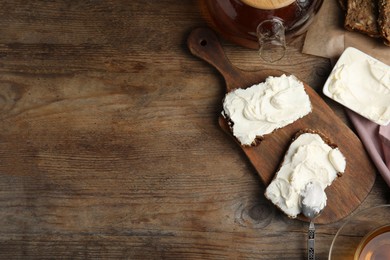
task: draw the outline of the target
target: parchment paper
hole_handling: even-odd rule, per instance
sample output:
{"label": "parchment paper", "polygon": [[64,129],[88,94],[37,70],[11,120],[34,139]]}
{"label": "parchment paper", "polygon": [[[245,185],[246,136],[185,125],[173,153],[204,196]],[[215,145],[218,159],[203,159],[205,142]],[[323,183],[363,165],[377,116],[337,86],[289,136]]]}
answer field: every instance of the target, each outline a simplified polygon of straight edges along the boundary
{"label": "parchment paper", "polygon": [[389,65],[390,65],[390,47],[385,45],[384,44],[381,39],[375,39],[363,34],[356,32],[352,32],[345,30],[343,26],[344,20],[344,13],[339,6],[337,0],[324,0],[323,4],[321,8],[307,32],[302,52],[308,54],[329,58],[335,63],[346,47],[354,47],[364,52]]}

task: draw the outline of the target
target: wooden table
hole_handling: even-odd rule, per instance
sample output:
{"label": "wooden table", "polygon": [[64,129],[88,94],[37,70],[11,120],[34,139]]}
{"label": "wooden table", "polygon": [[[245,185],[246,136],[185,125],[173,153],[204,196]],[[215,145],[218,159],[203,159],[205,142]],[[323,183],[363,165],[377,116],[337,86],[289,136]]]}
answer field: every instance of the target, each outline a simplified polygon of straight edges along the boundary
{"label": "wooden table", "polygon": [[[303,259],[306,254],[307,223],[288,219],[263,197],[265,187],[241,150],[219,127],[217,121],[224,92],[223,80],[214,68],[189,53],[185,40],[193,28],[206,25],[200,14],[195,1],[162,0],[158,1],[9,1],[0,0],[0,259],[94,259]],[[271,65],[263,63],[254,51],[221,41],[231,63],[242,69],[255,70],[265,67],[281,69],[297,75],[319,92],[331,69],[330,60],[301,54],[302,37],[295,40],[288,48],[288,58]],[[319,259],[326,259],[333,236],[344,221],[318,226],[317,251]],[[390,191],[379,175],[372,191],[359,209],[389,202]],[[346,119],[343,109],[331,101],[326,100],[341,118]]]}

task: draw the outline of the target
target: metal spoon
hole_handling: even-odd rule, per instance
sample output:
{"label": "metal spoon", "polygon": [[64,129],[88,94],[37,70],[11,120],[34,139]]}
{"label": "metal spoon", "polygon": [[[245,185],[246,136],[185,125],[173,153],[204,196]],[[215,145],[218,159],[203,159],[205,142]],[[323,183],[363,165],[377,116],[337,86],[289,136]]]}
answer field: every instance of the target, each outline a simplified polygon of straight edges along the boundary
{"label": "metal spoon", "polygon": [[310,198],[312,201],[313,199],[317,202],[325,199],[326,202],[326,195],[322,188],[320,184],[315,182],[310,182],[306,185],[304,193],[300,196],[301,206],[302,212],[304,216],[310,219],[308,234],[308,243],[307,241],[308,249],[308,260],[315,260],[315,230],[314,219],[320,215],[326,203],[321,207],[315,207],[305,204],[305,198]]}
{"label": "metal spoon", "polygon": [[302,205],[302,212],[304,216],[310,219],[310,221],[308,233],[308,239],[307,243],[308,251],[308,260],[315,260],[315,229],[314,220],[322,211],[319,212],[314,210],[314,209],[303,204]]}

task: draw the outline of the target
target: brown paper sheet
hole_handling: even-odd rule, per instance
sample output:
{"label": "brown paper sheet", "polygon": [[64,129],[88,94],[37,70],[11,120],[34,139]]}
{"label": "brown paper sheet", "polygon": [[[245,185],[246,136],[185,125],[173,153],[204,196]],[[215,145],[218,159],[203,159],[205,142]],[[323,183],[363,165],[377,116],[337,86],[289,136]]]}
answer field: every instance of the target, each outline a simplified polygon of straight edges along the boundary
{"label": "brown paper sheet", "polygon": [[337,60],[346,47],[354,47],[372,56],[390,66],[390,47],[384,45],[380,39],[374,39],[357,32],[350,32],[344,29],[343,24],[344,18],[344,14],[338,4],[337,0],[324,0],[323,4],[315,19],[307,32],[302,52],[308,54],[329,58],[334,62]]}

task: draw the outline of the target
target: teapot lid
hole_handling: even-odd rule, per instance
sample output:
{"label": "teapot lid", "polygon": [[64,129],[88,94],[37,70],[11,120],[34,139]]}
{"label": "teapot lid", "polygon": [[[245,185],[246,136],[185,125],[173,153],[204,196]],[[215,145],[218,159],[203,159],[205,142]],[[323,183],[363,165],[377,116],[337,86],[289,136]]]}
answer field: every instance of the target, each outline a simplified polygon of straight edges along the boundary
{"label": "teapot lid", "polygon": [[277,9],[280,8],[285,7],[291,4],[292,3],[296,1],[294,0],[240,0],[244,3],[255,8],[267,10]]}

